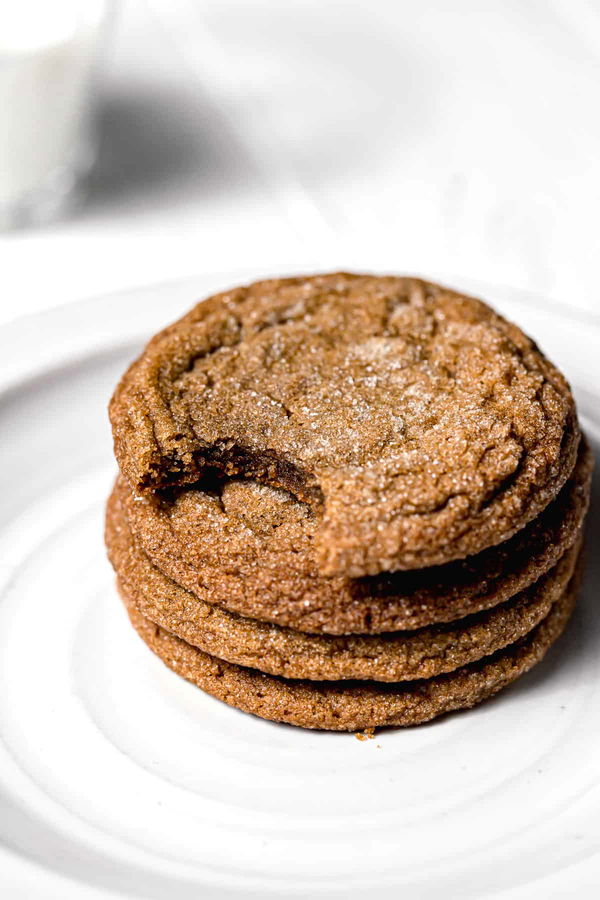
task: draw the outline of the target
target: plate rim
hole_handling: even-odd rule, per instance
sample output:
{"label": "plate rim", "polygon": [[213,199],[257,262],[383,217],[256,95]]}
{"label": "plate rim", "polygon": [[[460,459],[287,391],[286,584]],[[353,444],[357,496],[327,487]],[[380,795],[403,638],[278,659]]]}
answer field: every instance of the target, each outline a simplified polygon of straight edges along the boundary
{"label": "plate rim", "polygon": [[[160,281],[55,305],[41,311],[23,315],[0,325],[0,398],[45,373],[58,370],[66,365],[95,356],[108,350],[115,351],[149,332],[143,322],[135,323],[131,308],[127,318],[130,328],[118,343],[106,337],[104,331],[93,333],[81,329],[82,315],[73,315],[74,310],[87,316],[102,312],[106,315],[106,303],[113,309],[125,301],[141,302],[148,292],[174,293],[189,305],[202,282],[222,283],[222,289],[261,276],[264,269],[203,273],[181,279]],[[32,878],[40,880],[38,896],[76,898],[84,895],[92,897],[127,897],[122,891],[97,887],[49,868],[0,843],[0,859],[9,862],[8,868],[21,869],[25,882]],[[539,310],[548,312],[558,321],[568,317],[585,327],[592,327],[600,335],[600,316],[555,301],[550,304],[541,296],[532,292],[448,275],[429,276],[447,285],[454,285],[485,297],[487,292],[500,294],[505,293],[517,304],[531,303]],[[55,345],[39,356],[34,353],[22,354],[22,339],[39,346],[48,343],[48,337],[65,328],[68,340],[61,344],[57,355]],[[577,871],[589,865],[589,859],[569,865],[570,878],[577,878]],[[0,866],[0,886],[5,880],[4,866]],[[313,271],[331,271],[330,267],[314,267]],[[497,895],[508,898],[514,891],[508,890]],[[542,878],[529,883],[529,888],[546,879]],[[289,271],[302,271],[299,266]],[[166,314],[166,323],[173,318]]]}

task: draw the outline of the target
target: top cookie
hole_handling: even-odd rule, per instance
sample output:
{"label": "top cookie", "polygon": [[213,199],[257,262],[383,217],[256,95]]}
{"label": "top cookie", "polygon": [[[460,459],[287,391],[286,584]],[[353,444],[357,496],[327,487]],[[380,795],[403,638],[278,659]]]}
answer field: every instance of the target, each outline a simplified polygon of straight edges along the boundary
{"label": "top cookie", "polygon": [[551,501],[573,469],[579,436],[573,399],[566,381],[529,338],[482,302],[415,278],[336,274],[258,282],[213,296],[153,338],[117,387],[110,409],[117,459],[126,478],[137,491],[194,483],[212,469],[284,488],[319,509],[319,526],[313,540],[321,573],[357,576],[436,565],[473,554],[511,537]]}

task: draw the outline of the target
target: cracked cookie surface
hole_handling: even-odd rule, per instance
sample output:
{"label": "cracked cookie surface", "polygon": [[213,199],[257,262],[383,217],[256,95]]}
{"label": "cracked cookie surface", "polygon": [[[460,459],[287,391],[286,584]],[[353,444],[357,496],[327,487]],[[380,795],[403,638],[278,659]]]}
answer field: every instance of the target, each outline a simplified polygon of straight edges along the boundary
{"label": "cracked cookie surface", "polygon": [[472,557],[433,568],[358,579],[320,575],[315,559],[314,538],[319,522],[311,507],[282,490],[237,480],[215,485],[215,490],[177,490],[171,495],[158,497],[135,495],[120,478],[111,505],[122,504],[136,540],[159,570],[206,602],[240,614],[313,633],[375,633],[410,629],[451,621],[502,603],[546,573],[576,540],[588,505],[593,457],[584,439],[573,474],[555,500],[537,518],[508,541]]}
{"label": "cracked cookie surface", "polygon": [[504,688],[539,662],[563,630],[574,607],[578,580],[576,575],[562,597],[554,604],[550,612],[530,634],[498,653],[449,673],[429,679],[395,684],[371,682],[314,682],[303,680],[288,680],[220,660],[190,645],[142,616],[133,604],[124,599],[131,622],[148,647],[170,668],[208,693],[228,704],[266,719],[316,729],[354,731],[383,726],[408,726],[423,723],[447,712],[471,707]]}
{"label": "cracked cookie surface", "polygon": [[572,396],[563,377],[523,333],[479,301],[418,279],[335,274],[259,282],[211,297],[153,339],[122,379],[110,404],[115,450],[122,471],[132,486],[141,492],[193,482],[211,468],[284,488],[322,511],[314,538],[316,560],[321,574],[356,576],[435,565],[470,555],[509,538],[542,510],[557,493],[573,468],[579,435]]}

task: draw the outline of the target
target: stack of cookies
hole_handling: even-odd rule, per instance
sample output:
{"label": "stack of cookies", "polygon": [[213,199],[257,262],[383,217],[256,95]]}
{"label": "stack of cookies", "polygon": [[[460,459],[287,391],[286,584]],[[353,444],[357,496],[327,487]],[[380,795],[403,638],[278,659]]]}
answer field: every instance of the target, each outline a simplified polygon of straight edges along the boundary
{"label": "stack of cookies", "polygon": [[588,504],[592,463],[567,382],[530,339],[480,301],[414,278],[335,274],[258,282],[210,298],[153,338],[119,383],[109,408],[120,474],[107,506],[106,539],[118,586],[133,626],[151,650],[180,675],[226,703],[265,718],[312,728],[356,731],[387,725],[414,725],[455,709],[470,707],[500,690],[538,662],[562,631],[574,605],[583,522]]}

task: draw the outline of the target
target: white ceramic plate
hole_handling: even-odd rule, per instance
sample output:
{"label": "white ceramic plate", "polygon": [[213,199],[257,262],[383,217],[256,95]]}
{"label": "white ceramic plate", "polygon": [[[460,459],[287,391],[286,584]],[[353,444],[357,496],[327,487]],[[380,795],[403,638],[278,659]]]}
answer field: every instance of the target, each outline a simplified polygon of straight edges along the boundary
{"label": "white ceramic plate", "polygon": [[[422,728],[386,731],[363,743],[351,735],[315,733],[264,722],[221,704],[175,676],[147,650],[129,626],[115,592],[102,541],[103,504],[115,472],[105,408],[113,385],[146,337],[207,292],[239,280],[243,273],[98,298],[17,322],[0,330],[0,465],[2,484],[0,523],[0,894],[9,898],[107,898],[115,895],[172,900],[206,897],[376,897],[592,897],[600,880],[600,616],[598,612],[598,514],[592,515],[588,574],[582,600],[569,630],[542,665],[497,698],[468,713],[452,715]],[[586,427],[597,449],[600,445],[600,326],[513,291],[473,286],[530,332],[573,379]]]}

